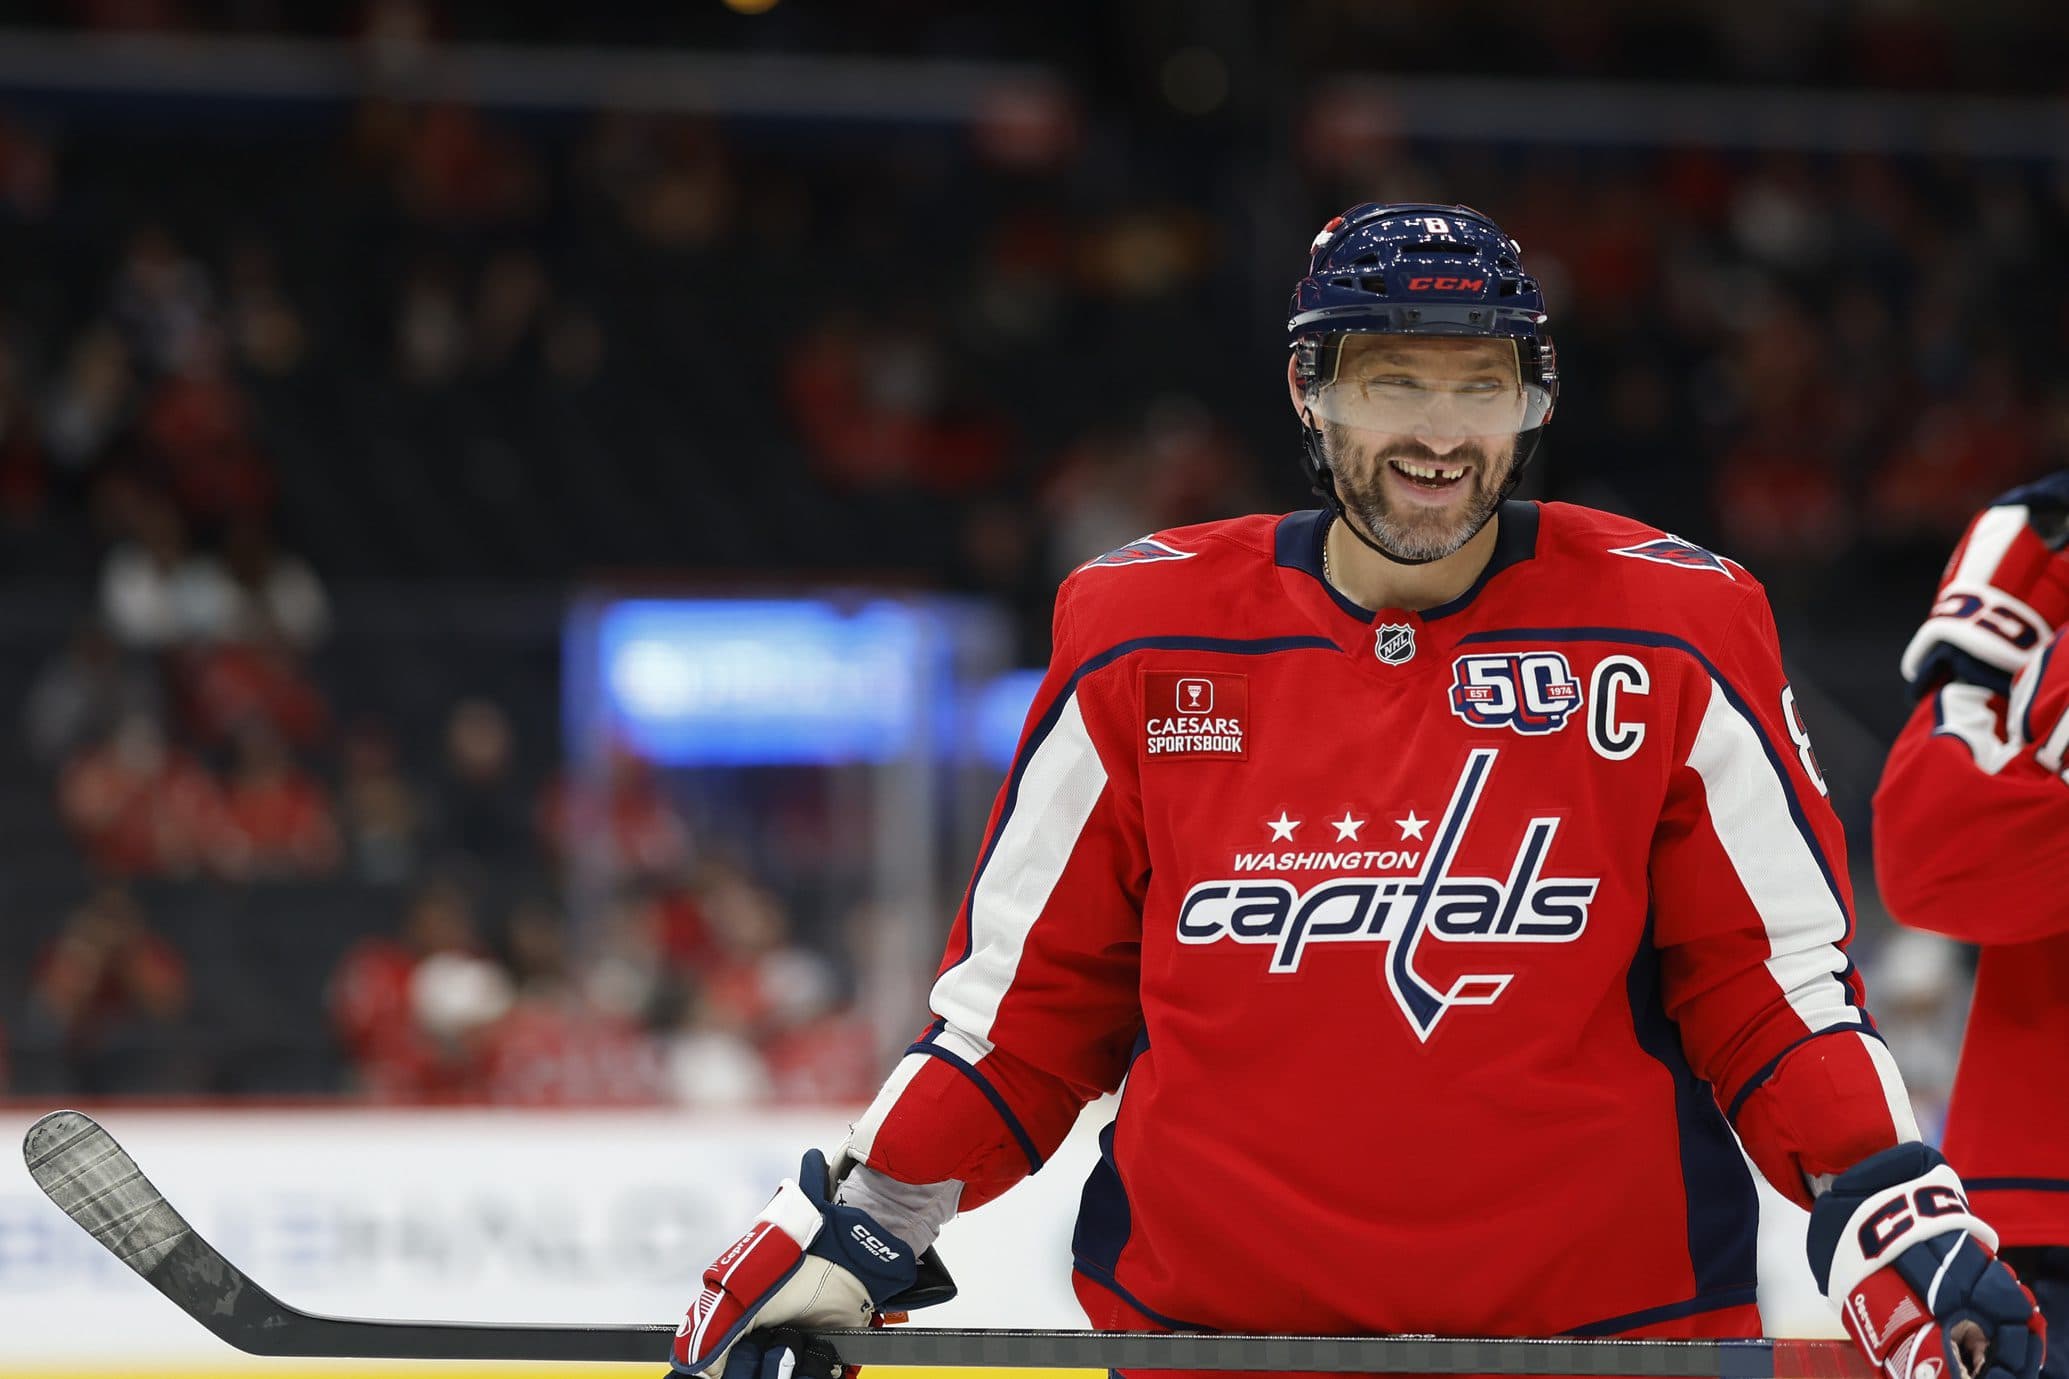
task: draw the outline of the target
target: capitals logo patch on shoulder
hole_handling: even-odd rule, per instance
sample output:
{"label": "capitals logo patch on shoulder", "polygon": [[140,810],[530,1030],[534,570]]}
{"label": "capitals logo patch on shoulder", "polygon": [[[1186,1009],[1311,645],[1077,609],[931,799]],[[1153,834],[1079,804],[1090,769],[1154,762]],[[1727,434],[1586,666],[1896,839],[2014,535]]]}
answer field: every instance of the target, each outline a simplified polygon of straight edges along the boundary
{"label": "capitals logo patch on shoulder", "polygon": [[1668,533],[1657,539],[1626,547],[1611,549],[1611,554],[1689,569],[1715,571],[1735,581],[1730,562],[1706,549],[1677,536]]}
{"label": "capitals logo patch on shoulder", "polygon": [[1150,671],[1143,674],[1144,754],[1149,757],[1247,758],[1248,680],[1245,674]]}
{"label": "capitals logo patch on shoulder", "polygon": [[1079,569],[1131,566],[1157,562],[1191,559],[1197,552],[1183,551],[1150,536],[1146,536],[1086,562]]}

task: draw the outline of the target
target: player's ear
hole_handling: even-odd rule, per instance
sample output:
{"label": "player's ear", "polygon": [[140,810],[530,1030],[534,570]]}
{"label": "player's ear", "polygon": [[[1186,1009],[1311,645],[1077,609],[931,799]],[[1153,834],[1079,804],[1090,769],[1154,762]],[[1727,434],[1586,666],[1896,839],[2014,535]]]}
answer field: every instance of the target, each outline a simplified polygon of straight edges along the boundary
{"label": "player's ear", "polygon": [[1297,356],[1289,351],[1287,367],[1287,380],[1291,402],[1297,416],[1304,416],[1309,408],[1298,377],[1297,366]]}

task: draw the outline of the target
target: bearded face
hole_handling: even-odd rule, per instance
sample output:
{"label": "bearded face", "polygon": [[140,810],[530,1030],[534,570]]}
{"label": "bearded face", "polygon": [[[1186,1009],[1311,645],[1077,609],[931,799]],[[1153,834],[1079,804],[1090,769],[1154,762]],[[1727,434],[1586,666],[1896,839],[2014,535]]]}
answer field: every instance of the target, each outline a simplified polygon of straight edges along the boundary
{"label": "bearded face", "polygon": [[1509,340],[1369,334],[1342,337],[1328,374],[1305,399],[1322,431],[1324,448],[1347,512],[1383,547],[1411,560],[1439,559],[1459,549],[1491,518],[1514,468],[1517,433],[1530,422],[1515,349]]}
{"label": "bearded face", "polygon": [[1515,437],[1475,437],[1439,448],[1414,437],[1373,433],[1323,421],[1324,446],[1346,511],[1384,548],[1410,560],[1435,560],[1459,550],[1493,516],[1514,464]]}

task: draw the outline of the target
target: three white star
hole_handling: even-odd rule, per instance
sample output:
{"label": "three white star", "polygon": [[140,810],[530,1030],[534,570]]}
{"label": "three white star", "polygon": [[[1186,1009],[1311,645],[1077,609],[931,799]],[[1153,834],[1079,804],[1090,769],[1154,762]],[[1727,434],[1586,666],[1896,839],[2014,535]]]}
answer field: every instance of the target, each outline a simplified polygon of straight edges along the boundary
{"label": "three white star", "polygon": [[1267,820],[1267,826],[1271,829],[1274,841],[1287,841],[1291,839],[1293,832],[1299,825],[1301,821],[1291,819],[1283,808],[1279,819],[1275,821]]}
{"label": "three white star", "polygon": [[1401,832],[1402,840],[1422,840],[1423,830],[1429,821],[1418,818],[1411,809],[1406,817],[1395,821]]}
{"label": "three white star", "polygon": [[1347,811],[1341,820],[1330,821],[1337,831],[1337,841],[1357,840],[1358,833],[1365,821],[1361,819],[1354,819]]}

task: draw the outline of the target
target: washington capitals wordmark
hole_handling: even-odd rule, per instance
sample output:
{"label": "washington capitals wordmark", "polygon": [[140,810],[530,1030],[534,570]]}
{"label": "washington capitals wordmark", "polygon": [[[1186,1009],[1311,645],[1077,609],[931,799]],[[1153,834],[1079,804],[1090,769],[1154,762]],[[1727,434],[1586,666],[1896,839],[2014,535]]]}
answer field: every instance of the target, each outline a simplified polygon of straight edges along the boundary
{"label": "washington capitals wordmark", "polygon": [[1533,818],[1506,878],[1455,875],[1449,872],[1494,768],[1498,749],[1472,750],[1417,873],[1412,877],[1338,877],[1304,890],[1278,879],[1216,880],[1194,884],[1180,905],[1175,928],[1180,943],[1204,946],[1226,941],[1272,947],[1267,969],[1275,974],[1297,972],[1312,943],[1379,943],[1391,945],[1386,969],[1388,989],[1420,1040],[1428,1039],[1445,1012],[1455,1006],[1492,1004],[1513,979],[1514,973],[1465,975],[1441,993],[1414,968],[1415,951],[1427,932],[1446,942],[1571,943],[1583,935],[1599,879],[1543,875],[1560,822],[1557,818]]}

